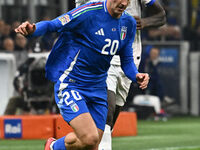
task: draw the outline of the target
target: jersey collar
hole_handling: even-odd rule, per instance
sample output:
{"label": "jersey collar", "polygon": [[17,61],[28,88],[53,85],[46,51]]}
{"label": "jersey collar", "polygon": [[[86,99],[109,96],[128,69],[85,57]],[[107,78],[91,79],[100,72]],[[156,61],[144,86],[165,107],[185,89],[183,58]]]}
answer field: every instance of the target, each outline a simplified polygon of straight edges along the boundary
{"label": "jersey collar", "polygon": [[106,3],[107,5],[107,0],[104,0],[104,11],[107,12],[108,12],[107,7]]}

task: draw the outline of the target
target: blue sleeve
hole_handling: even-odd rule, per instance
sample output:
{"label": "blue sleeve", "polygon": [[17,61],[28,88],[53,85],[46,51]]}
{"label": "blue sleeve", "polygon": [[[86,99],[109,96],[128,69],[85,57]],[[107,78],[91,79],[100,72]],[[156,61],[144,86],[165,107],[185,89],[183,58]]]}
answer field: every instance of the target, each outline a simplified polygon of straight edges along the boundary
{"label": "blue sleeve", "polygon": [[123,49],[123,50],[120,51],[120,55],[121,65],[122,69],[127,77],[133,81],[136,82],[136,74],[139,73],[136,66],[134,62],[133,55],[133,50],[132,45],[134,41],[136,30],[136,22],[134,21],[132,32],[130,32],[128,37],[129,39],[126,45]]}
{"label": "blue sleeve", "polygon": [[76,8],[58,17],[53,20],[49,21],[43,21],[36,23],[36,31],[31,35],[34,36],[41,36],[49,32],[57,32],[68,31],[73,30],[73,31],[80,26],[79,26],[82,22],[84,20],[87,18],[87,13],[83,14],[80,14],[75,16],[74,13],[75,12],[76,12],[78,8]]}
{"label": "blue sleeve", "polygon": [[36,29],[34,33],[31,35],[34,37],[41,36],[49,32],[56,32],[59,28],[59,27],[56,22],[57,21],[54,20],[50,21],[43,21],[36,23]]}
{"label": "blue sleeve", "polygon": [[123,63],[122,65],[122,69],[127,77],[133,81],[134,82],[136,82],[136,74],[139,73],[136,66],[135,65],[134,61],[133,63],[133,58],[131,62],[130,60],[130,63]]}
{"label": "blue sleeve", "polygon": [[150,2],[146,4],[146,6],[150,6],[154,4],[156,0],[151,0]]}

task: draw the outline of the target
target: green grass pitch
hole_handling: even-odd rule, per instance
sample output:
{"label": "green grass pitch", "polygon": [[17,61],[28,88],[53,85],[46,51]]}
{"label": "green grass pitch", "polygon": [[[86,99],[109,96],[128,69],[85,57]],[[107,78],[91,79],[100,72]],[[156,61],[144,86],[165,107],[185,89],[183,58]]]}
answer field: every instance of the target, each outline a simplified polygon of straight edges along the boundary
{"label": "green grass pitch", "polygon": [[[133,137],[125,137],[113,138],[113,150],[200,150],[200,118],[194,117],[181,117],[177,118],[170,118],[167,122],[157,121],[144,121],[138,120],[138,135]],[[43,140],[4,140],[0,139],[0,150],[43,150],[45,141]]]}

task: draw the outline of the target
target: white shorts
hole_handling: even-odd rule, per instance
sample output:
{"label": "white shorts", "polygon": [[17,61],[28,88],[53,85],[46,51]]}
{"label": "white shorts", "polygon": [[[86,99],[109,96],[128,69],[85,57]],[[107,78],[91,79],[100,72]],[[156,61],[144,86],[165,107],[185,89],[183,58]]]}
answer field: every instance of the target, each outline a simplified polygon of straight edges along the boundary
{"label": "white shorts", "polygon": [[108,72],[108,76],[106,81],[107,83],[108,90],[113,91],[116,95],[116,105],[120,106],[124,106],[125,102],[126,102],[126,98],[127,98],[131,82],[132,82],[131,80],[127,78],[121,68],[121,66],[117,65],[111,65]]}
{"label": "white shorts", "polygon": [[[108,71],[107,84],[108,90],[113,91],[116,95],[116,105],[120,106],[124,106],[129,91],[130,85],[132,81],[126,77],[124,73],[121,68],[120,64],[120,60],[119,56],[115,55],[112,60],[111,63],[111,65]],[[135,40],[132,47],[133,47],[133,50],[134,62],[137,68],[138,68],[141,60],[141,56],[142,48],[140,36],[140,31],[137,31],[137,33],[135,37]]]}

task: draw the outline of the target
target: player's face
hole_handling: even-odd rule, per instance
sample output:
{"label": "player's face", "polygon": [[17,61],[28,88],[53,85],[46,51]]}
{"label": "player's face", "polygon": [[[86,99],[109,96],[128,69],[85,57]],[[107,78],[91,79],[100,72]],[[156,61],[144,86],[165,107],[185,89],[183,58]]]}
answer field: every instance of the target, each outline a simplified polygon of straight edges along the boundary
{"label": "player's face", "polygon": [[111,15],[112,16],[116,18],[119,18],[123,12],[127,7],[130,1],[131,0],[110,0],[108,3],[107,8],[108,6],[108,10]]}

